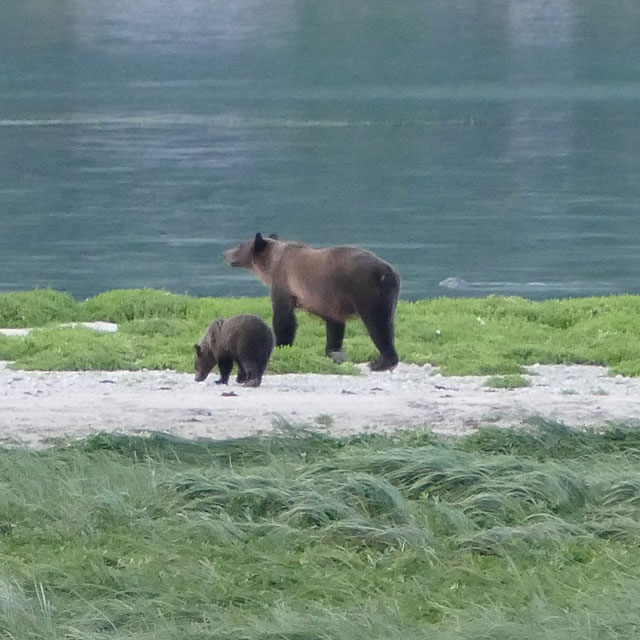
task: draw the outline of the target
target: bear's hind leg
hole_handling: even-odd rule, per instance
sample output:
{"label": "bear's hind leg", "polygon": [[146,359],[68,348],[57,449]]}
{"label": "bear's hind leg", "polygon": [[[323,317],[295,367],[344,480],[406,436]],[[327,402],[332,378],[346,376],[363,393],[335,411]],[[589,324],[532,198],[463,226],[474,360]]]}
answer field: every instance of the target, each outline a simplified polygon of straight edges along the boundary
{"label": "bear's hind leg", "polygon": [[372,371],[381,371],[394,369],[398,362],[398,356],[394,346],[394,329],[393,318],[395,311],[395,301],[382,301],[376,305],[359,310],[359,314],[365,325],[373,342],[380,352],[380,356],[369,364]]}

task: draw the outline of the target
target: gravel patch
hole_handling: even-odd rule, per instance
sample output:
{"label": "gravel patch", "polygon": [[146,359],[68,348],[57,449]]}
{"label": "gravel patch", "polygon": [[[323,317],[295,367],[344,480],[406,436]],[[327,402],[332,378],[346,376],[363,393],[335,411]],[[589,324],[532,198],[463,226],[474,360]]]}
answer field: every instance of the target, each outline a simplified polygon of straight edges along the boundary
{"label": "gravel patch", "polygon": [[401,364],[392,372],[371,373],[363,364],[360,376],[305,374],[266,375],[260,388],[246,388],[232,381],[228,386],[216,386],[214,374],[204,383],[195,383],[192,375],[168,371],[29,372],[10,369],[8,363],[0,362],[0,433],[3,442],[38,446],[62,436],[78,437],[97,432],[136,433],[159,430],[179,437],[224,439],[266,434],[278,428],[282,421],[320,429],[332,435],[349,435],[370,431],[383,432],[424,427],[445,435],[462,435],[484,426],[517,427],[536,417],[558,421],[575,428],[604,427],[608,422],[634,425],[640,421],[640,379],[610,376],[606,367],[580,365],[532,365],[524,373],[531,386],[512,389],[496,389],[485,386],[487,376],[448,377],[440,375],[433,367]]}

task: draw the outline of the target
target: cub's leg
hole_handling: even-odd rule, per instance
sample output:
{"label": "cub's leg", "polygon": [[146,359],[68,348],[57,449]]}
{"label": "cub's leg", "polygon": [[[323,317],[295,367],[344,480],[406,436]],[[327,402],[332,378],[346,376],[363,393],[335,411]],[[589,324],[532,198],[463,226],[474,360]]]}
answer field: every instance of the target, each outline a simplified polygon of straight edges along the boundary
{"label": "cub's leg", "polygon": [[236,382],[239,383],[244,383],[247,379],[247,373],[246,373],[244,368],[242,362],[238,361],[238,372],[236,378]]}
{"label": "cub's leg", "polygon": [[249,363],[245,363],[246,379],[245,377],[244,387],[256,387],[260,386],[261,382],[262,374],[265,368],[261,368],[259,364],[255,362],[251,362]]}
{"label": "cub's leg", "polygon": [[218,364],[220,372],[220,378],[214,382],[216,384],[228,384],[229,377],[233,366],[233,359],[229,357],[224,357],[218,360]]}

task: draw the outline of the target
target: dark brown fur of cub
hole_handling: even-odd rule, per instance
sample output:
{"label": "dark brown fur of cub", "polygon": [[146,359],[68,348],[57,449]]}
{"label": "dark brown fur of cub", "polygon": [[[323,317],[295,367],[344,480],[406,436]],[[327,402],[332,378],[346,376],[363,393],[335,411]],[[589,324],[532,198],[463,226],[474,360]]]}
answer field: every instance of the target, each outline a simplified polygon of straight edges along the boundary
{"label": "dark brown fur of cub", "polygon": [[266,286],[270,287],[273,312],[273,326],[277,346],[293,344],[297,325],[294,308],[302,308],[325,319],[327,337],[325,353],[339,362],[344,361],[342,349],[346,318],[356,315],[360,316],[380,354],[379,358],[369,364],[373,370],[393,369],[399,361],[394,345],[394,317],[401,280],[392,266],[371,252],[357,247],[344,246],[315,249],[301,243],[279,241],[274,234],[264,239],[259,232],[253,239],[225,252],[225,260],[230,266],[246,268],[259,277]]}
{"label": "dark brown fur of cub", "polygon": [[236,382],[257,388],[260,384],[274,345],[272,330],[259,316],[243,314],[226,319],[218,319],[212,322],[201,341],[195,345],[194,365],[195,369],[195,381],[204,381],[217,363],[220,371],[220,377],[215,384],[227,384],[234,362],[238,364],[238,371]]}

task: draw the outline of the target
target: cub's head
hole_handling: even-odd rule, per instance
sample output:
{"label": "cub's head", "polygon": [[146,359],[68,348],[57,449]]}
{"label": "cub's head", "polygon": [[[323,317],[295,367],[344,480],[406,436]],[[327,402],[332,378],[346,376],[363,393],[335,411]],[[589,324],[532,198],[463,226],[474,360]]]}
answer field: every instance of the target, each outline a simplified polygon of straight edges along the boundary
{"label": "cub's head", "polygon": [[277,235],[273,234],[269,235],[266,239],[258,232],[253,239],[243,243],[236,247],[225,251],[224,256],[226,263],[233,267],[241,267],[253,270],[259,269],[259,265],[264,261],[269,248],[277,239]]}
{"label": "cub's head", "polygon": [[194,378],[196,382],[204,381],[217,363],[214,353],[207,347],[197,343],[194,345],[195,351],[194,362],[195,376]]}
{"label": "cub's head", "polygon": [[195,353],[194,358],[195,380],[197,382],[204,381],[217,363],[216,353],[217,353],[217,345],[220,339],[220,335],[224,319],[220,318],[211,323],[203,339],[194,345]]}

